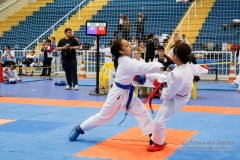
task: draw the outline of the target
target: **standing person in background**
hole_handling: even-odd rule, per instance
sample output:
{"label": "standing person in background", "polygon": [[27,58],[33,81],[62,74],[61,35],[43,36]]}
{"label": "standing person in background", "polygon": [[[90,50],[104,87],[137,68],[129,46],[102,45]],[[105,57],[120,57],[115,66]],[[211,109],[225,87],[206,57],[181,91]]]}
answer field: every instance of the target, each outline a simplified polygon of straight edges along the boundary
{"label": "standing person in background", "polygon": [[53,47],[51,45],[51,39],[50,41],[49,39],[45,41],[45,44],[41,50],[44,54],[43,68],[42,73],[40,76],[50,76],[51,72],[51,65],[53,57]]}
{"label": "standing person in background", "polygon": [[[12,51],[10,46],[6,46],[6,49],[3,54],[1,58],[1,62],[3,67],[7,65],[11,66],[9,65],[14,64],[16,63],[15,54],[13,50]],[[5,56],[7,57],[7,61],[5,62],[2,61]]]}
{"label": "standing person in background", "polygon": [[176,43],[179,39],[178,35],[178,31],[177,30],[174,34],[174,43]]}
{"label": "standing person in background", "polygon": [[82,50],[83,47],[80,41],[80,40],[79,36],[75,35],[74,36],[75,40],[79,43],[79,48],[80,46],[79,50]]}
{"label": "standing person in background", "polygon": [[52,66],[53,69],[52,72],[55,72],[53,71],[57,72],[57,66],[56,68],[57,64],[57,57],[59,56],[56,49],[57,47],[56,38],[55,37],[51,37],[51,45],[53,48],[53,55],[52,64],[53,68]]}
{"label": "standing person in background", "polygon": [[151,60],[152,63],[155,55],[155,48],[154,41],[155,35],[153,34],[151,34],[148,36],[149,38],[148,42],[147,40],[146,51],[146,59],[145,60],[148,64],[149,60]]}
{"label": "standing person in background", "polygon": [[183,34],[182,37],[182,42],[186,43],[186,44],[190,45],[189,41],[187,39],[185,34]]}
{"label": "standing person in background", "polygon": [[55,37],[51,37],[51,46],[52,46],[55,51],[57,47],[57,45]]}
{"label": "standing person in background", "polygon": [[68,28],[66,28],[64,32],[65,32],[65,37],[60,40],[58,44],[57,49],[59,51],[61,51],[62,61],[62,66],[65,72],[67,83],[66,90],[70,90],[73,85],[75,90],[78,90],[78,86],[77,67],[77,63],[76,54],[76,50],[79,50],[79,44],[76,39],[75,40],[72,36],[72,29]]}
{"label": "standing person in background", "polygon": [[[136,33],[137,38],[140,40],[143,38],[144,31],[144,27],[145,21],[146,19],[144,14],[140,13],[138,13],[138,17],[136,21],[137,32]],[[140,35],[141,33],[141,37],[140,39]]]}
{"label": "standing person in background", "polygon": [[122,36],[124,40],[125,38],[128,42],[129,41],[129,37],[131,30],[131,24],[129,20],[128,16],[124,16],[123,25],[123,32],[122,30],[123,34]]}
{"label": "standing person in background", "polygon": [[120,17],[118,23],[118,32],[119,34],[122,33],[123,24],[124,16],[123,14],[120,14]]}
{"label": "standing person in background", "polygon": [[138,49],[139,49],[141,56],[141,58],[145,60],[146,56],[146,47],[144,43],[142,42],[140,42]]}

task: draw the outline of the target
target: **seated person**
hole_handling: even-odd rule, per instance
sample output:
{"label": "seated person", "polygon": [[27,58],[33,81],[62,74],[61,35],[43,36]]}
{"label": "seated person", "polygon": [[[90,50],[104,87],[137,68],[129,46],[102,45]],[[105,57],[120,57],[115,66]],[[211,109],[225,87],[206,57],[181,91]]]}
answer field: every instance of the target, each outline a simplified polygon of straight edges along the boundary
{"label": "seated person", "polygon": [[23,71],[25,74],[26,76],[27,74],[26,67],[29,66],[30,66],[31,70],[31,77],[33,74],[33,66],[34,66],[36,62],[36,58],[37,58],[35,54],[35,51],[33,50],[31,51],[30,51],[29,55],[27,55],[25,59],[22,63],[23,63]]}
{"label": "seated person", "polygon": [[165,66],[170,66],[168,65],[173,64],[173,62],[171,58],[169,56],[165,55],[165,50],[163,46],[159,46],[157,49],[157,53],[159,53],[154,57],[158,60],[157,61],[161,63]]}
{"label": "seated person", "polygon": [[138,48],[141,54],[141,58],[144,59],[145,59],[146,47],[144,43],[142,42],[141,41]]}
{"label": "seated person", "polygon": [[109,46],[101,50],[104,54],[105,56],[105,63],[112,62],[112,58],[111,49],[111,43],[110,43],[107,45]]}
{"label": "seated person", "polygon": [[11,64],[9,68],[5,68],[3,71],[3,77],[6,82],[17,82],[17,81],[21,82],[21,80],[18,76],[18,73],[17,73],[15,64]]}
{"label": "seated person", "polygon": [[[7,65],[10,66],[11,64],[15,64],[16,63],[15,54],[13,50],[11,50],[10,46],[7,46],[6,49],[3,54],[1,58],[1,61],[3,67]],[[3,59],[3,57],[7,57],[7,61],[5,62],[2,61]]]}
{"label": "seated person", "polygon": [[137,49],[133,51],[134,53],[134,57],[137,61],[144,62],[145,62],[141,57],[141,55],[139,49]]}

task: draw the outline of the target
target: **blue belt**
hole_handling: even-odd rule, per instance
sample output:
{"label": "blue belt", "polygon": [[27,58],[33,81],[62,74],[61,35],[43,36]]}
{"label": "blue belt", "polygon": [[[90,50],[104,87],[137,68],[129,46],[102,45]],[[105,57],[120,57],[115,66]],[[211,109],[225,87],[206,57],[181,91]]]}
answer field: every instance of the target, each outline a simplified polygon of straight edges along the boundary
{"label": "blue belt", "polygon": [[[128,111],[130,104],[132,100],[133,94],[135,88],[132,84],[128,85],[123,85],[117,82],[115,82],[115,85],[120,88],[123,89],[131,91],[129,92],[129,96],[126,104],[126,110]],[[119,124],[120,124],[124,121],[127,115],[127,111],[124,118]]]}

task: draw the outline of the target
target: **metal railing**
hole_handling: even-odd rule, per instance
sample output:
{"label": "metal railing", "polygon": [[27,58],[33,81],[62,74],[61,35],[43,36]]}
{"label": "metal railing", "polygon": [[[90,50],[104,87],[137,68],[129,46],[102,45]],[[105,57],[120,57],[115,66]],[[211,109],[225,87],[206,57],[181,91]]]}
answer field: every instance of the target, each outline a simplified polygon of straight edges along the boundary
{"label": "metal railing", "polygon": [[5,4],[6,3],[6,5],[1,8],[0,7],[0,12],[4,10],[6,8],[12,5],[19,0],[12,0],[10,1],[3,3]]}
{"label": "metal railing", "polygon": [[[237,59],[236,52],[220,51],[194,51],[192,52],[197,60],[198,64],[200,61],[201,65],[203,63],[207,64],[210,63],[209,68],[216,68],[218,72],[219,76],[227,77],[229,74],[231,62],[235,62],[237,61]],[[234,63],[234,65],[236,69],[237,73],[238,73],[237,65],[238,64]],[[213,70],[212,72],[211,69],[209,74],[215,74]]]}
{"label": "metal railing", "polygon": [[[190,28],[190,13],[194,7],[195,12],[194,10],[194,15],[195,19],[197,16],[197,12],[196,8],[197,4],[196,0],[192,3],[192,4],[183,18],[177,28],[176,31],[179,31],[180,29],[180,35],[182,35],[182,25],[185,21],[186,19],[188,22],[187,30],[188,29]],[[172,45],[173,39],[174,41],[174,37],[172,34],[172,36],[166,47],[166,49],[169,49],[170,45]],[[201,5],[199,6],[202,6],[202,2],[201,0]]]}
{"label": "metal railing", "polygon": [[[236,74],[240,73],[239,72],[239,66],[240,66],[237,62],[237,52],[223,51],[195,51],[191,52],[193,53],[197,60],[200,64],[207,63],[217,63],[209,65],[210,68],[217,68],[219,77],[227,77],[229,74],[231,62],[235,62]],[[88,78],[91,77],[95,77],[96,75],[96,58],[97,60],[96,54],[97,56],[96,51],[86,50],[88,51],[77,51],[77,71],[80,72],[81,67],[81,63],[84,61],[86,73]],[[61,54],[60,52],[56,52],[53,57],[52,66],[52,71],[59,74],[59,73],[64,74],[64,71],[62,67]],[[15,58],[19,60],[26,56],[26,54],[31,50],[15,50]],[[43,55],[40,50],[35,50],[35,51],[37,55],[38,64],[41,64],[43,61]],[[100,68],[104,65],[105,61],[105,54],[104,52],[100,52]],[[210,71],[210,72],[207,76],[215,75],[215,71]],[[1,49],[0,51],[0,55],[4,54],[3,53]]]}
{"label": "metal railing", "polygon": [[[26,50],[34,44],[36,43],[38,44],[40,39],[44,37],[42,36],[46,36],[47,33],[53,33],[53,35],[56,28],[54,27],[56,26],[63,21],[65,22],[66,20],[67,24],[67,28],[68,26],[69,15],[77,9],[80,10],[81,5],[85,2],[87,1],[85,0],[82,1],[82,2],[69,12],[54,24],[42,34],[36,39],[32,42],[26,47],[23,49]],[[79,14],[79,20],[80,18],[80,12]]]}

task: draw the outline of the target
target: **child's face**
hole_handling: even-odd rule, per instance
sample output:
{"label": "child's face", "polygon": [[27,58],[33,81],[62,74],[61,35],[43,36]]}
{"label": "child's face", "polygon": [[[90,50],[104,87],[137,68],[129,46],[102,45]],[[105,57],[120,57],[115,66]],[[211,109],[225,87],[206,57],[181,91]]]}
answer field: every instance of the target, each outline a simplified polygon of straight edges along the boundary
{"label": "child's face", "polygon": [[121,43],[122,45],[120,52],[122,55],[130,56],[131,55],[133,50],[132,46],[129,42],[124,39],[123,39]]}
{"label": "child's face", "polygon": [[46,46],[50,46],[52,44],[50,42],[46,42]]}
{"label": "child's face", "polygon": [[159,59],[160,58],[164,58],[164,50],[158,50]]}
{"label": "child's face", "polygon": [[32,51],[29,53],[33,56],[35,53]]}
{"label": "child's face", "polygon": [[13,64],[12,66],[11,64],[9,68],[12,70],[13,70],[14,66],[13,68]]}
{"label": "child's face", "polygon": [[134,55],[137,60],[141,59],[140,58],[140,54],[139,51],[134,51]]}

